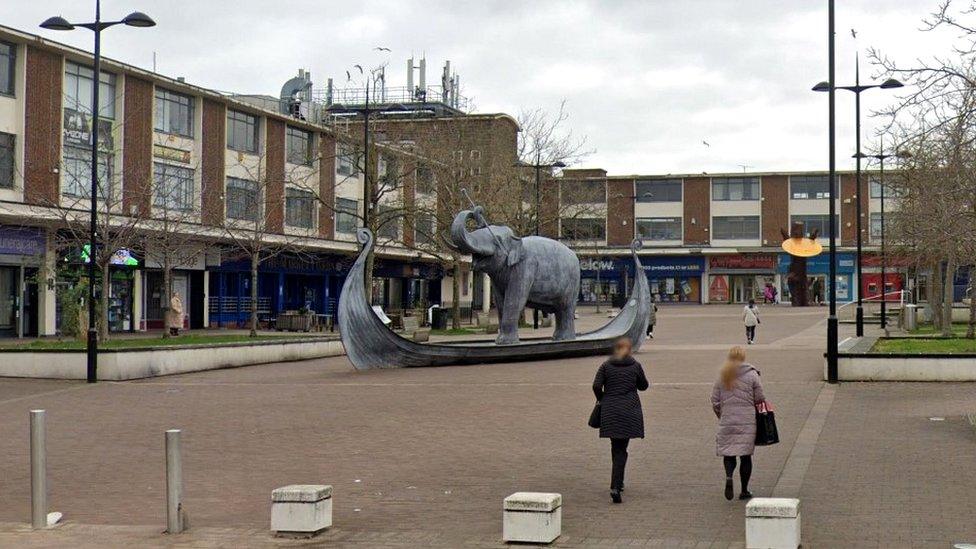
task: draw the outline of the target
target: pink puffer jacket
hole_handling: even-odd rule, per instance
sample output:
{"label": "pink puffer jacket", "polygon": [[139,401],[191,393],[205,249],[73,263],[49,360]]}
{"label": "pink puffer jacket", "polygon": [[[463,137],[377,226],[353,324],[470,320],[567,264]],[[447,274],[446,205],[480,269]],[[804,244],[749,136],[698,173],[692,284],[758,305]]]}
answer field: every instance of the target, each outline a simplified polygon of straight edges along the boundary
{"label": "pink puffer jacket", "polygon": [[763,389],[758,370],[748,364],[742,364],[737,377],[731,390],[725,388],[719,380],[715,383],[711,397],[712,408],[719,420],[719,428],[716,438],[716,453],[720,456],[735,456],[752,455],[754,451],[756,431],[755,404],[765,400]]}

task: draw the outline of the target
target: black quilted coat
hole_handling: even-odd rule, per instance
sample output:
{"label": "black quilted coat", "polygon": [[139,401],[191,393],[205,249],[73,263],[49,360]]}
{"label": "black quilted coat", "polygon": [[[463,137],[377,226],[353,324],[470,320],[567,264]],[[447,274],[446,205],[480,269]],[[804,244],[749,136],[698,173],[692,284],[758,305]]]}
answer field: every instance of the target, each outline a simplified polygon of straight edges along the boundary
{"label": "black quilted coat", "polygon": [[593,390],[596,397],[601,403],[601,415],[600,438],[644,438],[643,414],[638,391],[648,390],[649,384],[641,364],[631,357],[619,360],[611,357],[598,368],[593,384]]}

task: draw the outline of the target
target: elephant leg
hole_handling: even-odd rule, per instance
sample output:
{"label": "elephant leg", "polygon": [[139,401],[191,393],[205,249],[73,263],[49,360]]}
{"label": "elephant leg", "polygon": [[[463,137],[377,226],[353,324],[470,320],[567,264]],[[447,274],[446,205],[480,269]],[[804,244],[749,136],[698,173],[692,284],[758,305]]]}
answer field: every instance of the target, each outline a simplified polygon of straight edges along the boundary
{"label": "elephant leg", "polygon": [[504,305],[500,306],[499,317],[499,334],[496,339],[496,344],[513,344],[519,342],[518,330],[519,322],[529,294],[531,284],[524,281],[520,283],[512,281],[506,289],[504,297]]}
{"label": "elephant leg", "polygon": [[570,340],[575,339],[575,331],[574,304],[563,305],[555,314],[556,318],[556,327],[554,332],[553,339],[557,341],[564,340]]}

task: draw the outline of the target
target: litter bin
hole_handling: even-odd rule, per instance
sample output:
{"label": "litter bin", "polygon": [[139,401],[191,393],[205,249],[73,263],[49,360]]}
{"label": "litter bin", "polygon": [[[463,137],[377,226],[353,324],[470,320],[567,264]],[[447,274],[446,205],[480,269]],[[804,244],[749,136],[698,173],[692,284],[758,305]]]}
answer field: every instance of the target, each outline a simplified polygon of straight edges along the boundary
{"label": "litter bin", "polygon": [[432,329],[439,330],[446,330],[447,328],[448,318],[451,313],[450,309],[440,308],[432,310]]}
{"label": "litter bin", "polygon": [[914,304],[906,304],[903,309],[903,328],[907,331],[913,331],[917,329],[917,312],[918,306]]}

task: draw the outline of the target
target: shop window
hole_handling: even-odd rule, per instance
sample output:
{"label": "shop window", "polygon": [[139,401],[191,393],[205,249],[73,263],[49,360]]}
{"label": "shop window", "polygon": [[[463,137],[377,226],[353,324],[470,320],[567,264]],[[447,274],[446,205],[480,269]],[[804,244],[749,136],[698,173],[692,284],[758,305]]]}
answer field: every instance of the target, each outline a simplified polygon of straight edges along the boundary
{"label": "shop window", "polygon": [[756,201],[760,199],[760,185],[759,178],[755,177],[730,177],[726,178],[716,178],[712,179],[712,200],[719,201]]}
{"label": "shop window", "polygon": [[575,241],[592,240],[600,241],[606,239],[606,222],[605,218],[565,218],[560,221],[560,235],[562,239]]}
{"label": "shop window", "polygon": [[238,178],[228,177],[226,183],[226,214],[229,219],[252,221],[258,221],[261,208],[258,186],[256,182]]}
{"label": "shop window", "polygon": [[[820,238],[830,238],[830,232],[829,215],[795,215],[791,217],[791,226],[799,222],[804,224],[804,234],[809,237],[816,228]],[[835,215],[834,229],[836,229],[839,223],[838,222],[839,217]]]}
{"label": "shop window", "polygon": [[636,183],[636,202],[644,203],[653,202],[682,202],[683,182],[681,179],[663,179],[661,180],[638,180]]}
{"label": "shop window", "polygon": [[335,208],[336,212],[336,231],[340,233],[345,233],[349,234],[354,233],[359,225],[359,218],[358,211],[359,201],[346,198],[336,198]]}
{"label": "shop window", "polygon": [[0,188],[12,188],[14,185],[14,163],[15,135],[0,132]]}
{"label": "shop window", "polygon": [[256,153],[258,149],[258,130],[259,124],[258,117],[238,111],[227,110],[227,148],[237,151],[247,153]]}
{"label": "shop window", "polygon": [[713,217],[712,224],[712,240],[744,240],[749,239],[754,240],[760,238],[760,220],[759,216],[719,216]]}
{"label": "shop window", "polygon": [[285,221],[287,226],[310,229],[314,227],[314,221],[315,199],[312,192],[300,189],[286,188],[285,211]]}
{"label": "shop window", "polygon": [[663,241],[672,240],[682,240],[682,217],[668,217],[666,218],[638,218],[636,221],[638,234],[642,239]]}
{"label": "shop window", "polygon": [[560,184],[560,201],[564,206],[586,204],[606,204],[606,188],[605,181],[601,180],[593,180],[589,181],[565,181]]}
{"label": "shop window", "polygon": [[191,138],[193,137],[194,114],[194,97],[160,88],[156,88],[155,95],[155,130],[164,133]]}
{"label": "shop window", "polygon": [[190,211],[194,209],[194,169],[156,162],[154,166],[154,206],[168,210]]}
{"label": "shop window", "polygon": [[[94,78],[94,73],[93,69],[68,61],[65,65],[64,92],[64,105],[65,109],[79,113],[90,115],[93,111],[92,85]],[[108,119],[115,119],[115,103],[116,79],[114,75],[102,72],[100,77],[99,96],[99,116]]]}
{"label": "shop window", "polygon": [[[76,198],[91,198],[91,150],[79,147],[65,146],[63,150],[63,174],[64,180],[63,195]],[[101,151],[98,156],[98,197],[103,200],[107,200],[110,196],[110,191],[112,186],[113,164],[114,160],[112,155]]]}
{"label": "shop window", "polygon": [[311,165],[313,158],[312,148],[314,139],[312,133],[299,128],[288,126],[286,129],[286,139],[287,161],[292,164],[299,165]]}
{"label": "shop window", "polygon": [[14,95],[15,91],[16,45],[8,42],[0,42],[0,94],[10,95]]}
{"label": "shop window", "polygon": [[[806,199],[828,199],[830,191],[828,181],[828,176],[822,175],[806,175],[802,176],[790,176],[790,191],[791,199],[797,200]],[[839,178],[835,182],[835,198],[839,197],[837,190],[836,182]]]}

